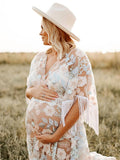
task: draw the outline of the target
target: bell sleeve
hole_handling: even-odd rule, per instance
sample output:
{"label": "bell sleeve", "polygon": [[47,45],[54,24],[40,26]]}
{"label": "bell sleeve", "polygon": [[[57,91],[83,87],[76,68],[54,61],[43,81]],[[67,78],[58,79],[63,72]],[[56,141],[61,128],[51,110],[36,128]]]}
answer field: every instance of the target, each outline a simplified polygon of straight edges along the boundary
{"label": "bell sleeve", "polygon": [[83,51],[82,53],[78,53],[77,58],[78,56],[78,79],[77,83],[76,94],[74,98],[74,101],[78,100],[79,114],[80,112],[79,120],[86,123],[92,128],[93,128],[96,134],[99,135],[99,125],[98,108],[97,95],[96,90],[94,77],[92,69],[91,64],[87,56]]}

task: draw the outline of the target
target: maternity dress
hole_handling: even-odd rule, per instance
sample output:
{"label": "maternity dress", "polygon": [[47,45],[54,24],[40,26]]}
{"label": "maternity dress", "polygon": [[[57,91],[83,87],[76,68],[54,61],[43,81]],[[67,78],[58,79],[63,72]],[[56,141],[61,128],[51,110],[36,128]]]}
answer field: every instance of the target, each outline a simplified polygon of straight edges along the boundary
{"label": "maternity dress", "polygon": [[[57,61],[52,65],[47,74],[45,74],[45,70],[47,58],[47,52],[40,52],[35,55],[31,63],[29,74],[27,78],[27,88],[39,85],[42,81],[46,83],[50,89],[52,89],[58,93],[59,97],[54,100],[48,101],[37,99],[33,97],[30,99],[26,97],[26,102],[28,105],[26,111],[25,122],[27,137],[26,139],[27,143],[27,147],[29,156],[29,160],[116,160],[116,158],[104,156],[95,152],[90,152],[89,150],[87,138],[84,123],[85,122],[94,130],[97,135],[99,134],[99,125],[98,108],[97,97],[94,79],[91,64],[85,52],[78,48],[73,48],[70,52],[65,54],[65,55],[61,60],[57,59]],[[61,123],[65,126],[65,117],[68,112],[77,99],[78,101],[79,111],[81,115],[74,125],[60,138],[58,142],[45,144],[41,142],[35,137],[35,133],[46,134],[44,133],[51,134],[55,132]]]}

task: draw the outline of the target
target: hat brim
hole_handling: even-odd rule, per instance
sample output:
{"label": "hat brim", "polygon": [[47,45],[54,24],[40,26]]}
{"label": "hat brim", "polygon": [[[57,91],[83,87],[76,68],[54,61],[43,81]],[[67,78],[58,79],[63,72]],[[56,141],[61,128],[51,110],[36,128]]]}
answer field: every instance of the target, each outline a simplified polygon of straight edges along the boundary
{"label": "hat brim", "polygon": [[32,7],[33,10],[37,13],[43,17],[44,17],[50,21],[54,24],[59,28],[61,29],[73,38],[78,41],[80,41],[80,39],[74,34],[68,30],[60,24],[55,20],[45,13],[39,9],[35,7]]}

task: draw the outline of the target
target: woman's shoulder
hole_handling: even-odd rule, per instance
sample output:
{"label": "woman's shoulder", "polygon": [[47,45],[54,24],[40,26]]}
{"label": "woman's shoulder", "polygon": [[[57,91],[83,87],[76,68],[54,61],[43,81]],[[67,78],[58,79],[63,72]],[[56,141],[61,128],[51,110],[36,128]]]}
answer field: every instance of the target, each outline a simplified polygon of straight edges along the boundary
{"label": "woman's shoulder", "polygon": [[90,65],[91,66],[90,60],[89,59],[86,53],[86,52],[81,49],[77,47],[73,49],[72,48],[70,55],[70,59],[73,61],[74,67],[77,66],[79,65],[77,64],[85,66],[86,65]]}
{"label": "woman's shoulder", "polygon": [[81,58],[79,57],[84,57],[85,56],[86,58],[87,55],[85,51],[78,47],[77,47],[73,49],[73,53],[75,56]]}
{"label": "woman's shoulder", "polygon": [[77,56],[79,60],[83,59],[87,61],[89,64],[90,62],[90,61],[88,57],[88,56],[85,51],[77,47],[75,52],[76,58]]}
{"label": "woman's shoulder", "polygon": [[69,54],[68,54],[70,58],[75,59],[76,59],[76,61],[83,59],[83,58],[89,61],[88,57],[86,53],[86,52],[81,49],[77,47],[76,47],[72,49]]}
{"label": "woman's shoulder", "polygon": [[77,47],[73,48],[72,48],[70,52],[67,54],[66,55],[66,60],[68,67],[68,69],[69,71],[76,68],[77,66],[78,68],[78,64],[80,60],[80,56],[81,58],[84,54],[84,52],[80,49]]}
{"label": "woman's shoulder", "polygon": [[78,58],[82,57],[87,56],[85,52],[86,51],[84,51],[78,47],[74,47],[76,48],[71,49],[70,53],[68,54],[70,57],[74,57]]}

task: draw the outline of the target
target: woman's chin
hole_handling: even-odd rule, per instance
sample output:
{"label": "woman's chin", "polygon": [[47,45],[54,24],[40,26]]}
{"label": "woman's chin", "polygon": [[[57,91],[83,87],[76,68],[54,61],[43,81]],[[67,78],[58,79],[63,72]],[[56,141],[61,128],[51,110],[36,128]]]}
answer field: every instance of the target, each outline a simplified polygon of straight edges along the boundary
{"label": "woman's chin", "polygon": [[42,43],[45,45],[51,45],[49,43],[45,42]]}

